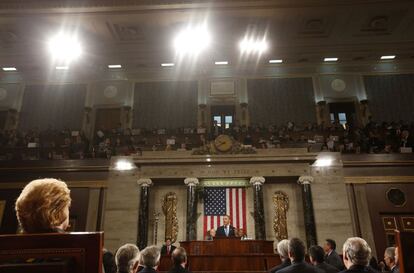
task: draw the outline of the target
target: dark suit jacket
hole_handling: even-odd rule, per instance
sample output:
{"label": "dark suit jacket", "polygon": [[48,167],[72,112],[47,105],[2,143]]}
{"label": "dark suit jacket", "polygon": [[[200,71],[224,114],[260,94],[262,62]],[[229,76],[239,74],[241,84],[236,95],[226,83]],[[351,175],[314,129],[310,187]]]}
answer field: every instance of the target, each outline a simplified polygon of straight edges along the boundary
{"label": "dark suit jacket", "polygon": [[344,270],[345,268],[345,267],[341,258],[334,249],[330,254],[329,257],[327,254],[325,257],[325,261],[326,263],[331,265],[335,267],[339,270]]}
{"label": "dark suit jacket", "polygon": [[355,266],[351,266],[349,269],[341,271],[340,273],[379,273],[379,272],[367,266],[353,265]]}
{"label": "dark suit jacket", "polygon": [[[167,246],[165,245],[163,245],[161,249],[161,255],[167,255]],[[174,251],[176,247],[172,245],[171,246],[169,255],[171,255],[173,251]]]}
{"label": "dark suit jacket", "polygon": [[167,272],[170,273],[190,273],[192,272],[184,268],[180,265],[179,266],[175,265]]}
{"label": "dark suit jacket", "polygon": [[396,266],[389,272],[394,273],[400,273],[399,268],[400,267]]}
{"label": "dark suit jacket", "polygon": [[269,273],[275,273],[282,269],[291,265],[291,262],[289,258],[286,259],[280,264],[276,266],[269,270]]}
{"label": "dark suit jacket", "polygon": [[157,273],[157,271],[155,269],[147,267],[145,267],[140,271],[138,272],[143,273]]}
{"label": "dark suit jacket", "polygon": [[[226,235],[225,231],[224,226],[220,226],[220,228],[219,226],[216,232],[216,237],[226,237]],[[229,236],[227,237],[235,237],[235,229],[234,227],[230,225],[229,228]]]}
{"label": "dark suit jacket", "polygon": [[326,273],[336,273],[340,271],[335,267],[331,265],[326,263],[327,262],[322,262],[324,263],[320,263],[315,266],[319,268],[320,269],[321,269]]}
{"label": "dark suit jacket", "polygon": [[291,265],[280,270],[276,273],[324,273],[322,270],[314,266],[309,264],[304,261],[300,262],[293,262],[292,265]]}

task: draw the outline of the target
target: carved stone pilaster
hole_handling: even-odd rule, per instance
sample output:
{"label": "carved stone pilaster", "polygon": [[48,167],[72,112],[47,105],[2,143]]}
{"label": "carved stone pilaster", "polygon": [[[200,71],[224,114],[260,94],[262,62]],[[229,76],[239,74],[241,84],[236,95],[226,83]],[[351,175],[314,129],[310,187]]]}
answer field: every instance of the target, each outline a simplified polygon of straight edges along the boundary
{"label": "carved stone pilaster", "polygon": [[301,185],[304,214],[304,219],[306,238],[308,248],[313,245],[317,245],[316,228],[313,205],[311,189],[311,184],[315,179],[311,176],[301,176],[297,183]]}
{"label": "carved stone pilaster", "polygon": [[140,178],[137,182],[141,189],[140,194],[140,200],[138,220],[137,243],[139,249],[143,249],[147,246],[148,240],[148,234],[149,212],[149,189],[152,184],[152,180],[148,178]]}
{"label": "carved stone pilaster", "polygon": [[186,239],[187,241],[196,240],[197,234],[197,209],[198,197],[196,191],[196,186],[199,184],[199,180],[196,178],[187,178],[183,181],[187,186],[187,212],[186,235]]}
{"label": "carved stone pilaster", "polygon": [[264,211],[263,196],[263,185],[265,181],[265,177],[252,177],[250,180],[250,184],[252,184],[254,192],[254,210],[255,232],[255,236],[257,240],[265,240],[266,238],[265,223]]}

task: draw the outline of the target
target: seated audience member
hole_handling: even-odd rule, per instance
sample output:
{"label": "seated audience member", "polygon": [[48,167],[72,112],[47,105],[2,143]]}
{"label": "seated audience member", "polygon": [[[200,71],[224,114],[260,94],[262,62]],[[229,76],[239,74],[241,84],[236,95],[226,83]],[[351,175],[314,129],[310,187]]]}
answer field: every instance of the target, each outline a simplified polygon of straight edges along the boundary
{"label": "seated audience member", "polygon": [[316,267],[320,269],[326,273],[335,273],[340,271],[335,267],[325,262],[325,254],[323,248],[319,246],[312,246],[309,250],[309,252],[310,262]]}
{"label": "seated audience member", "polygon": [[336,251],[336,243],[334,240],[330,239],[326,239],[326,241],[323,247],[326,255],[325,256],[325,262],[335,267],[339,270],[343,270],[344,269],[344,265],[342,260]]}
{"label": "seated audience member", "polygon": [[324,273],[321,270],[305,262],[305,245],[299,238],[293,238],[289,240],[288,249],[288,255],[290,260],[292,264],[276,272],[279,273]]}
{"label": "seated audience member", "polygon": [[16,215],[21,228],[24,233],[50,233],[57,232],[62,233],[69,227],[69,208],[71,204],[70,190],[68,188],[65,182],[50,178],[46,179],[33,180],[25,186],[15,204]]}
{"label": "seated audience member", "polygon": [[384,253],[384,261],[386,266],[390,273],[399,273],[399,269],[396,262],[396,248],[394,247],[387,247]]}
{"label": "seated audience member", "polygon": [[103,251],[102,261],[103,260],[104,273],[116,273],[117,271],[117,267],[115,261],[114,255],[108,250],[104,248]]}
{"label": "seated audience member", "polygon": [[171,239],[167,238],[167,239],[164,245],[162,246],[161,251],[161,255],[171,255],[172,253],[176,248],[175,246],[171,244]]}
{"label": "seated audience member", "polygon": [[206,240],[214,240],[214,239],[216,235],[216,231],[213,227],[213,229],[210,229],[207,233],[207,235]]}
{"label": "seated audience member", "polygon": [[156,273],[157,268],[159,264],[160,260],[161,253],[159,248],[155,246],[149,246],[145,248],[145,249],[141,251],[140,256],[140,260],[142,264],[143,268],[140,272],[141,273]]}
{"label": "seated audience member", "polygon": [[288,250],[289,244],[289,240],[285,239],[278,242],[277,247],[277,252],[279,255],[281,259],[282,263],[276,266],[269,270],[270,273],[275,273],[282,269],[291,265],[291,262],[289,258]]}
{"label": "seated audience member", "polygon": [[352,237],[347,239],[343,246],[343,259],[346,269],[340,273],[376,273],[378,272],[368,266],[370,261],[371,253],[371,249],[365,240],[361,238],[357,237]]}
{"label": "seated audience member", "polygon": [[184,267],[186,267],[187,259],[187,255],[185,249],[182,247],[178,247],[173,251],[172,256],[173,267],[167,272],[170,273],[189,273],[191,272]]}
{"label": "seated audience member", "polygon": [[[125,244],[118,249],[115,255],[115,261],[117,269],[117,273],[134,273],[138,272],[139,262],[139,257],[140,253],[138,248],[136,245],[132,244]],[[106,271],[105,269],[105,273],[107,273]]]}

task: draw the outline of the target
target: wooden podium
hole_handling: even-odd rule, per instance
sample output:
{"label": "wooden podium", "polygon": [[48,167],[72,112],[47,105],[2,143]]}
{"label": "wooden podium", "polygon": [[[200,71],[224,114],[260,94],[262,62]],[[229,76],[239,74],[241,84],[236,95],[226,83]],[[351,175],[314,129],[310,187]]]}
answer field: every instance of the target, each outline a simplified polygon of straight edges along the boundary
{"label": "wooden podium", "polygon": [[[240,240],[240,238],[218,238],[212,241],[190,241],[180,242],[180,245],[186,249],[188,257],[188,267],[193,272],[201,271],[206,272],[240,272],[244,271],[255,272],[266,272],[271,268],[281,263],[279,255],[274,254],[273,249],[273,241],[253,240]],[[162,268],[167,265],[167,261],[163,261],[168,257],[163,257],[161,262],[160,271],[167,271],[169,268]]]}

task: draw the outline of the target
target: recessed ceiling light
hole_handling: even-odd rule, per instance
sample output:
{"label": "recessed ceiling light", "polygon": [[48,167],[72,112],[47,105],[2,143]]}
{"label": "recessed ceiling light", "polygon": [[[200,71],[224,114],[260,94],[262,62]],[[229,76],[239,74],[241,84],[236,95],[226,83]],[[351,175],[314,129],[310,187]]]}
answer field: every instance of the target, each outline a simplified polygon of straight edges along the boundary
{"label": "recessed ceiling light", "polygon": [[326,57],[325,59],[324,57],[324,62],[334,62],[338,61],[338,58],[334,57]]}
{"label": "recessed ceiling light", "polygon": [[50,53],[51,53],[53,58],[60,61],[69,62],[74,60],[78,58],[82,53],[82,49],[81,45],[76,36],[76,35],[64,33],[60,33],[50,39],[48,44]]}
{"label": "recessed ceiling light", "polygon": [[383,55],[385,56],[381,56],[381,60],[391,60],[396,58],[396,55]]}
{"label": "recessed ceiling light", "polygon": [[134,163],[126,160],[121,160],[123,159],[119,160],[115,163],[115,169],[121,171],[126,171],[135,169],[136,167]]}
{"label": "recessed ceiling light", "polygon": [[107,66],[109,67],[107,68],[112,69],[117,69],[122,68],[122,65],[118,64],[112,64]]}
{"label": "recessed ceiling light", "polygon": [[283,63],[283,60],[281,59],[273,59],[268,61],[270,62],[268,63],[272,64]]}
{"label": "recessed ceiling light", "polygon": [[162,63],[161,66],[164,67],[172,67],[176,65],[173,63]]}
{"label": "recessed ceiling light", "polygon": [[216,60],[215,65],[227,65],[228,63],[228,61],[217,61]]}
{"label": "recessed ceiling light", "polygon": [[178,53],[182,55],[187,54],[192,55],[196,55],[200,53],[204,50],[210,45],[211,39],[206,23],[196,26],[189,26],[177,34],[177,35],[174,41],[174,45],[175,49]]}
{"label": "recessed ceiling light", "polygon": [[55,66],[56,70],[67,70],[70,68],[67,66],[56,66],[56,68]]}
{"label": "recessed ceiling light", "polygon": [[245,37],[239,44],[240,49],[242,53],[258,53],[260,54],[264,52],[268,49],[268,44],[264,38],[262,39],[257,39],[249,38]]}
{"label": "recessed ceiling light", "polygon": [[17,68],[15,67],[3,67],[2,70],[5,71],[17,71]]}

